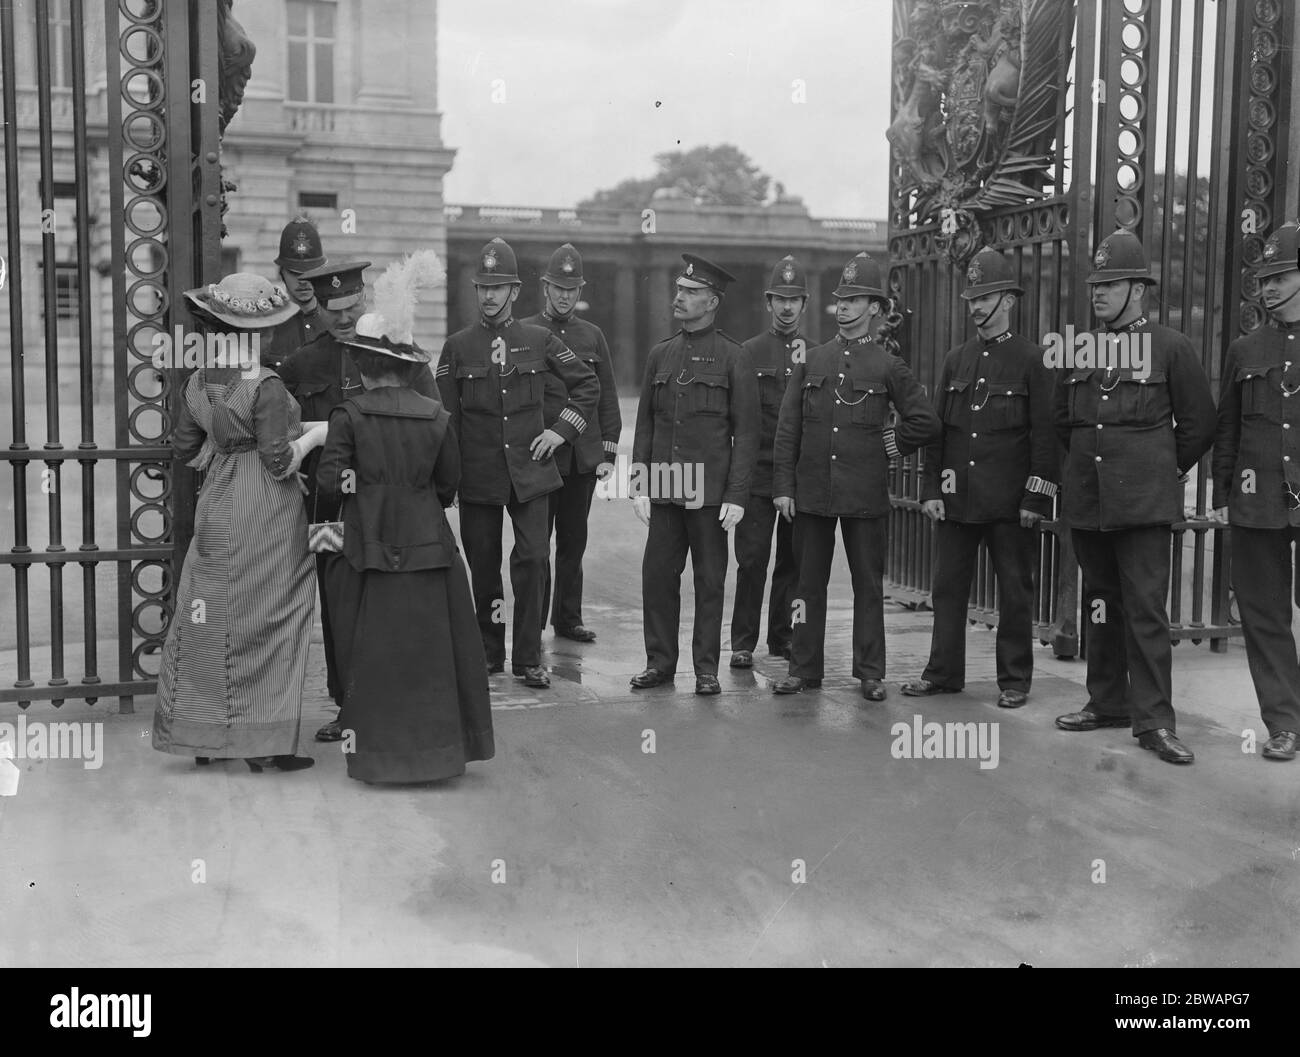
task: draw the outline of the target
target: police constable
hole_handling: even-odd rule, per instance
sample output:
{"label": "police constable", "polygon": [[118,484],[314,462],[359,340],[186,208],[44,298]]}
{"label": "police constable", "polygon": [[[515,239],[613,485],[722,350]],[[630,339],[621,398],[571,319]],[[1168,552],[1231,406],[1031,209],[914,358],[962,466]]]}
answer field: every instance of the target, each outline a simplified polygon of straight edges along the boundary
{"label": "police constable", "polygon": [[[573,444],[562,445],[553,456],[564,485],[549,495],[548,538],[555,533],[555,568],[554,599],[551,603],[549,562],[544,571],[542,597],[542,624],[544,628],[548,610],[557,635],[580,642],[593,642],[597,634],[585,626],[582,618],[583,562],[588,536],[588,518],[597,479],[605,480],[613,471],[622,424],[609,347],[602,329],[574,313],[584,286],[581,255],[572,244],[566,242],[553,253],[541,281],[544,311],[522,321],[549,330],[594,371],[601,387],[596,422],[577,436]],[[544,420],[556,421],[569,397],[560,376],[547,374]]]}
{"label": "police constable", "polygon": [[713,324],[721,299],[734,277],[722,268],[694,254],[682,254],[686,267],[677,279],[672,311],[683,329],[650,350],[638,408],[633,455],[633,473],[647,469],[651,494],[633,496],[636,514],[649,528],[642,569],[644,633],[648,667],[630,681],[639,690],[673,680],[678,660],[681,579],[689,550],[694,578],[695,610],[692,649],[697,695],[720,694],[717,677],[728,553],[726,533],[743,518],[757,453],[760,413],[756,377],[747,351]]}
{"label": "police constable", "polygon": [[1091,284],[1093,313],[1104,329],[1095,346],[1099,365],[1078,364],[1089,345],[1077,342],[1076,365],[1061,372],[1056,392],[1056,420],[1066,455],[1062,476],[1063,519],[1069,526],[1084,582],[1088,702],[1081,711],[1056,718],[1057,727],[1071,732],[1130,725],[1141,746],[1171,763],[1192,764],[1195,755],[1176,736],[1171,681],[1172,651],[1166,601],[1170,583],[1171,524],[1183,518],[1183,486],[1178,477],[1195,466],[1214,438],[1215,408],[1206,376],[1189,341],[1180,333],[1147,319],[1144,308],[1145,289],[1155,285],[1140,241],[1130,232],[1120,230],[1104,238],[1095,253]]}
{"label": "police constable", "polygon": [[1231,521],[1231,567],[1251,675],[1268,738],[1261,752],[1266,759],[1289,760],[1296,756],[1300,725],[1300,671],[1292,629],[1293,543],[1300,538],[1300,411],[1300,271],[1297,258],[1300,229],[1294,223],[1282,226],[1267,240],[1256,276],[1272,323],[1234,341],[1228,348],[1222,376],[1213,464],[1214,499],[1221,520]]}
{"label": "police constable", "polygon": [[[872,335],[888,305],[879,267],[864,251],[845,264],[835,295],[838,332],[836,338],[809,351],[805,364],[795,365],[783,400],[776,437],[774,464],[774,503],[784,519],[793,520],[793,542],[799,574],[795,602],[804,611],[794,614],[789,676],[773,685],[775,693],[788,694],[819,687],[823,679],[827,588],[834,551],[834,533],[838,521],[851,574],[854,597],[852,672],[868,701],[884,700],[885,649],[883,605],[883,576],[889,511],[888,470],[890,459],[908,454],[940,437],[940,425],[925,394],[903,361],[878,344]],[[898,415],[897,428],[885,428],[891,401]]]}
{"label": "police constable", "polygon": [[789,658],[791,634],[790,602],[796,579],[791,523],[777,516],[772,500],[773,449],[781,402],[794,366],[803,360],[809,345],[799,329],[808,298],[804,269],[788,254],[774,268],[764,297],[773,326],[744,342],[757,375],[761,409],[761,428],[757,462],[744,517],[735,529],[734,546],[737,568],[737,580],[731,627],[731,668],[751,668],[760,629],[762,603],[775,524],[776,530],[776,556],[768,607],[767,649],[770,655]]}
{"label": "police constable", "polygon": [[964,687],[967,607],[980,541],[986,542],[996,575],[999,608],[996,653],[999,706],[1012,709],[1026,704],[1033,673],[1033,575],[1037,549],[1036,524],[1051,511],[1057,488],[1057,442],[1054,424],[1054,376],[1044,364],[1042,348],[1010,329],[1010,314],[1022,292],[1009,259],[986,247],[970,261],[963,297],[978,334],[946,354],[935,391],[935,409],[943,423],[942,437],[926,448],[921,493],[923,513],[938,525],[932,600],[934,616],[930,657],[920,680],[902,686],[905,695],[918,696],[958,692]]}
{"label": "police constable", "polygon": [[[550,687],[549,673],[541,663],[542,579],[548,556],[548,494],[563,487],[553,455],[562,445],[575,443],[594,420],[601,386],[594,372],[549,330],[513,319],[513,307],[521,288],[514,251],[499,237],[483,246],[474,278],[480,319],[447,338],[435,376],[463,457],[459,495],[461,534],[471,572],[476,610],[490,674],[505,671],[504,593],[501,574],[503,509],[509,513],[515,537],[509,572],[513,593],[512,670],[532,688]],[[565,388],[567,400],[548,425],[543,404],[547,375],[555,375]]]}
{"label": "police constable", "polygon": [[298,304],[300,311],[291,319],[273,329],[268,342],[260,351],[262,364],[278,371],[280,364],[290,355],[314,340],[328,328],[328,322],[322,313],[311,282],[302,275],[327,263],[316,227],[305,217],[299,216],[284,227],[280,236],[279,253],[275,260],[281,280],[292,299]]}

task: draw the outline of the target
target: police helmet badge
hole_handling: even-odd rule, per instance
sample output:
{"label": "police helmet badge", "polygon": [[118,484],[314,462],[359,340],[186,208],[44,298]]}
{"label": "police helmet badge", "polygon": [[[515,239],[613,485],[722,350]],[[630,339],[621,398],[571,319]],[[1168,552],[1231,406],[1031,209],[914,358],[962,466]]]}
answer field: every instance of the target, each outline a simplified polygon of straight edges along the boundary
{"label": "police helmet badge", "polygon": [[790,284],[794,282],[795,276],[795,269],[791,260],[787,258],[781,274],[783,282]]}
{"label": "police helmet badge", "polygon": [[977,258],[971,262],[967,272],[967,281],[971,284],[978,284],[983,280],[982,266]]}
{"label": "police helmet badge", "polygon": [[1104,241],[1096,252],[1094,260],[1095,266],[1099,268],[1105,267],[1110,258],[1110,250],[1108,244]]}
{"label": "police helmet badge", "polygon": [[306,234],[305,230],[299,230],[293,245],[293,251],[294,255],[300,258],[307,258],[311,253],[311,247]]}
{"label": "police helmet badge", "polygon": [[575,268],[575,264],[574,259],[570,256],[566,256],[561,265],[561,270],[567,274],[572,274]]}
{"label": "police helmet badge", "polygon": [[856,259],[849,261],[845,267],[842,274],[842,281],[846,284],[852,284],[856,280],[857,272]]}
{"label": "police helmet badge", "polygon": [[484,254],[482,261],[482,270],[486,272],[491,272],[495,270],[497,266],[497,258],[493,252],[490,250]]}

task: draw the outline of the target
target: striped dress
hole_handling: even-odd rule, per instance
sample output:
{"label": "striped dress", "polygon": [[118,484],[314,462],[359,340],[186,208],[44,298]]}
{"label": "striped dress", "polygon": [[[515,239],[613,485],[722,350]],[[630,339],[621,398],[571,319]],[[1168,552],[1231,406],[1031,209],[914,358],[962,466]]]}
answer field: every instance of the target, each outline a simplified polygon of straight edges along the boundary
{"label": "striped dress", "polygon": [[303,686],[314,600],[314,566],[306,542],[306,517],[295,477],[277,482],[266,466],[286,466],[289,440],[301,433],[299,409],[274,373],[263,368],[257,378],[243,378],[237,370],[199,370],[187,381],[173,442],[174,454],[182,460],[199,451],[190,464],[207,472],[197,504],[194,534],[184,565],[162,658],[153,733],[154,748],[175,754],[234,758],[295,753],[298,745]]}

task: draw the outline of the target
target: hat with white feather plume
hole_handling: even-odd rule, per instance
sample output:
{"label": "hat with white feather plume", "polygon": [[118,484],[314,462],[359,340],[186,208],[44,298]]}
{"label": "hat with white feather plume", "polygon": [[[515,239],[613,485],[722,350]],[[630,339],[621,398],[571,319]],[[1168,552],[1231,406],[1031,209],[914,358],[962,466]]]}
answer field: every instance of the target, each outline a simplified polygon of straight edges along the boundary
{"label": "hat with white feather plume", "polygon": [[355,325],[354,337],[344,343],[357,349],[375,352],[410,362],[428,363],[431,358],[429,353],[418,346],[414,340],[415,309],[421,289],[434,287],[445,281],[446,274],[436,253],[431,250],[420,250],[389,266],[374,284],[374,295],[371,311],[360,317]]}

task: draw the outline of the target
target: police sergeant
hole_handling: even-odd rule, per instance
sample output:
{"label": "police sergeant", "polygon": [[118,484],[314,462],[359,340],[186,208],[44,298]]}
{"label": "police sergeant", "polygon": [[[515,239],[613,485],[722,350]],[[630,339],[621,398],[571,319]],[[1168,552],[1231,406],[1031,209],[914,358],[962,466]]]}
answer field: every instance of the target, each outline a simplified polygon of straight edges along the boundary
{"label": "police sergeant", "polygon": [[1141,747],[1174,764],[1193,764],[1195,754],[1177,737],[1172,695],[1172,652],[1167,604],[1171,562],[1171,524],[1184,518],[1181,479],[1210,447],[1215,430],[1215,408],[1207,377],[1189,340],[1177,331],[1148,319],[1144,306],[1145,291],[1156,284],[1139,239],[1129,231],[1118,231],[1106,237],[1097,248],[1089,278],[1094,316],[1104,328],[1097,355],[1109,357],[1104,365],[1067,368],[1060,372],[1056,393],[1056,428],[1066,451],[1061,483],[1063,520],[1068,524],[1084,582],[1088,701],[1080,711],[1057,717],[1056,726],[1071,732],[1130,726]]}
{"label": "police sergeant", "polygon": [[[780,412],[774,452],[774,503],[783,518],[793,522],[793,541],[798,569],[791,656],[788,676],[773,685],[774,693],[791,694],[822,686],[827,593],[838,523],[850,569],[854,599],[852,671],[866,700],[881,701],[886,697],[883,580],[890,503],[888,476],[890,460],[913,452],[940,437],[940,424],[925,393],[902,360],[885,350],[873,336],[888,306],[879,265],[863,251],[846,264],[835,292],[838,336],[808,352],[805,363],[794,366]],[[898,415],[897,427],[886,426],[891,402]]]}
{"label": "police sergeant", "polygon": [[[565,243],[553,253],[541,281],[543,311],[521,322],[545,328],[593,370],[601,386],[595,423],[578,435],[573,444],[566,444],[555,450],[554,459],[564,485],[548,496],[548,541],[553,533],[555,541],[555,572],[553,602],[549,562],[543,574],[542,621],[544,628],[548,610],[556,635],[580,642],[594,642],[597,634],[585,625],[582,614],[583,562],[588,539],[588,519],[597,480],[604,480],[613,473],[622,423],[609,346],[601,327],[575,314],[584,286],[582,256],[571,243]],[[567,400],[567,390],[558,375],[546,375],[545,421],[556,421]]]}
{"label": "police sergeant", "polygon": [[1292,628],[1292,588],[1297,582],[1291,546],[1300,538],[1300,413],[1300,271],[1297,255],[1300,244],[1300,227],[1289,222],[1268,238],[1256,275],[1271,322],[1230,343],[1222,374],[1213,463],[1214,500],[1220,520],[1231,523],[1231,568],[1251,676],[1268,737],[1261,751],[1265,759],[1294,760],[1300,731],[1300,670]]}
{"label": "police sergeant", "polygon": [[[490,675],[505,671],[504,593],[501,573],[503,514],[508,513],[515,534],[509,569],[513,596],[511,669],[530,687],[542,689],[550,686],[550,676],[541,659],[542,587],[549,546],[547,527],[550,494],[564,485],[553,454],[563,445],[573,445],[594,420],[601,386],[594,371],[549,330],[513,318],[513,306],[521,290],[515,253],[505,241],[496,237],[481,249],[474,281],[480,319],[446,339],[435,377],[460,447],[462,468],[459,496],[461,534],[471,574],[477,616]],[[564,388],[567,399],[548,422],[544,401],[547,379],[553,375]]]}
{"label": "police sergeant", "polygon": [[902,687],[905,695],[921,697],[964,689],[968,599],[981,541],[985,542],[996,574],[999,610],[995,653],[1000,707],[1015,708],[1026,704],[1033,673],[1033,572],[1039,544],[1034,528],[1050,513],[1058,487],[1057,442],[1054,423],[1054,376],[1045,364],[1041,347],[1010,329],[1010,315],[1022,292],[1009,259],[989,247],[977,252],[969,265],[963,298],[978,333],[946,354],[935,390],[935,409],[944,424],[941,438],[926,448],[921,489],[922,510],[938,527],[932,598],[934,616],[930,656],[921,678]]}
{"label": "police sergeant", "polygon": [[652,688],[673,680],[678,662],[682,575],[689,552],[694,577],[695,607],[692,649],[696,695],[716,695],[722,690],[717,678],[728,554],[727,533],[743,519],[759,443],[759,396],[753,366],[744,348],[713,325],[722,297],[734,277],[723,268],[689,252],[681,256],[686,266],[676,280],[673,312],[682,330],[651,348],[638,407],[632,468],[649,468],[649,480],[675,483],[669,494],[633,495],[636,516],[649,527],[642,568],[644,636],[647,668],[630,680],[634,689]]}
{"label": "police sergeant", "polygon": [[731,625],[731,668],[751,668],[761,626],[761,610],[775,526],[776,555],[768,604],[767,648],[770,655],[789,659],[791,635],[791,597],[797,580],[791,522],[778,517],[772,501],[773,448],[782,398],[794,366],[805,357],[809,343],[800,330],[808,298],[805,271],[789,254],[776,263],[765,293],[766,309],[773,319],[770,328],[744,342],[757,376],[761,410],[761,428],[757,460],[744,517],[736,527],[733,541],[737,566],[737,578]]}

